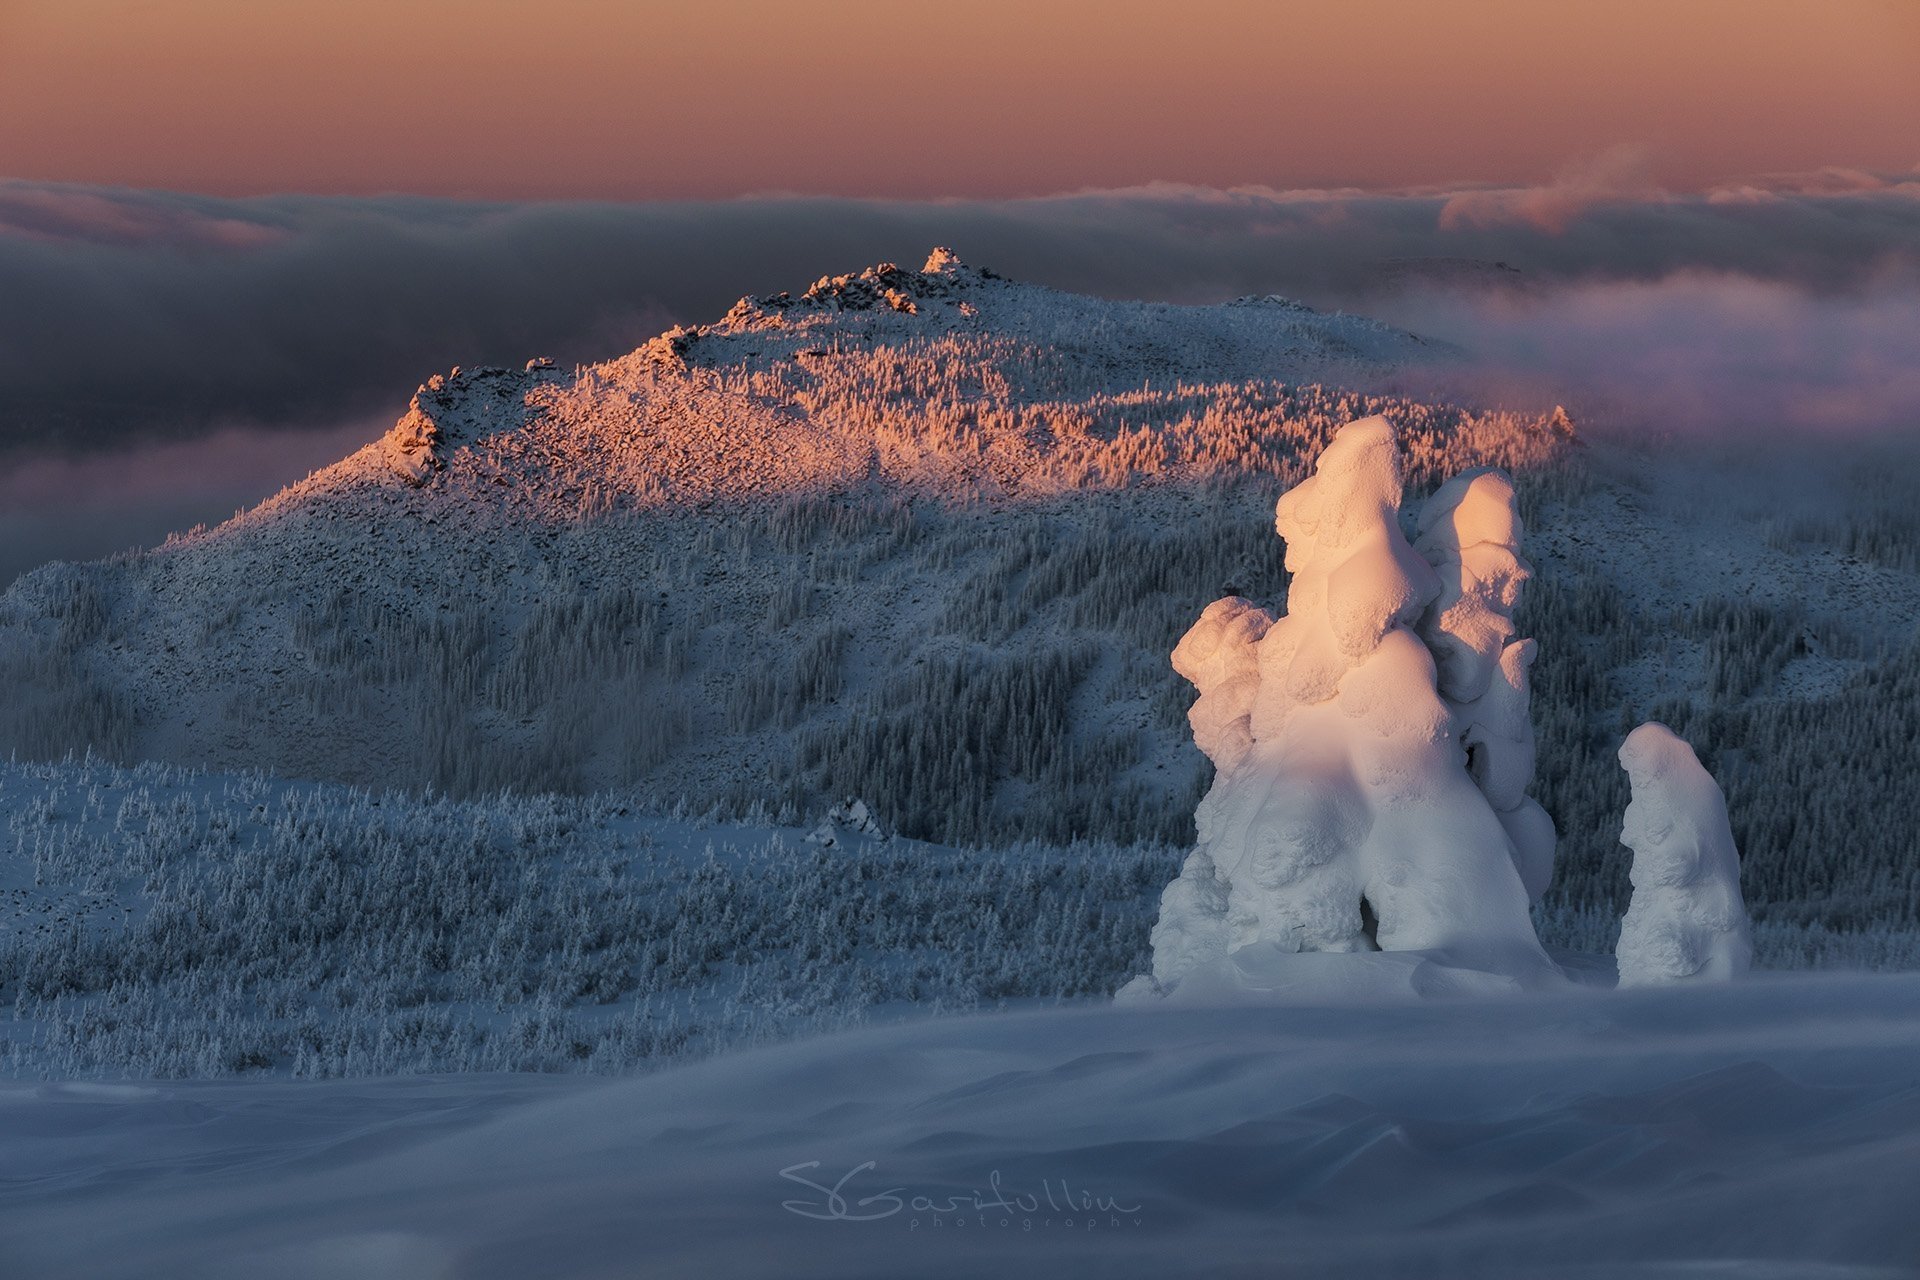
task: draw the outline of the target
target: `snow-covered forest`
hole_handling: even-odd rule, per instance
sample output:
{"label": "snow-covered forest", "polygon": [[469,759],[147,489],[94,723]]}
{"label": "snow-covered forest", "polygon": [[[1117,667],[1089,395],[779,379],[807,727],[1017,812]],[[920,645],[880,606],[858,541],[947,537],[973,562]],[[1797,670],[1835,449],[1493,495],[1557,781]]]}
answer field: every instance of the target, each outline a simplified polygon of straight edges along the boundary
{"label": "snow-covered forest", "polygon": [[[0,598],[0,733],[9,927],[0,932],[0,998],[11,1070],[172,1075],[268,1069],[306,1075],[500,1067],[605,1069],[918,1009],[961,1009],[1104,995],[1144,969],[1158,896],[1187,850],[1212,768],[1188,736],[1189,689],[1166,657],[1205,604],[1229,593],[1278,604],[1290,581],[1268,512],[1349,419],[1383,413],[1405,457],[1407,526],[1443,477],[1484,464],[1508,469],[1533,571],[1511,625],[1540,644],[1530,672],[1537,759],[1531,793],[1559,829],[1553,880],[1533,916],[1550,948],[1609,953],[1628,899],[1619,740],[1643,719],[1671,725],[1725,791],[1761,967],[1906,967],[1920,926],[1905,814],[1916,810],[1920,576],[1897,470],[1867,464],[1848,508],[1742,496],[1738,475],[1675,488],[1632,450],[1587,441],[1564,412],[1522,413],[1356,391],[1456,357],[1382,325],[1263,298],[1211,309],[1106,303],[1010,283],[937,254],[922,273],[884,267],[738,306],[720,324],[673,331],[622,360],[566,374],[543,363],[432,379],[390,436],[225,525],[108,562],[45,567]],[[806,842],[829,809],[855,796],[890,835]],[[1686,507],[1721,502],[1708,536]]]}
{"label": "snow-covered forest", "polygon": [[[85,764],[0,766],[0,841],[0,1071],[28,1076],[202,1077],[263,1072],[315,1077],[451,1070],[620,1071],[814,1031],[902,1017],[1101,998],[1146,967],[1149,931],[1182,851],[1156,846],[1015,843],[993,850],[951,848],[763,810],[738,821],[683,809],[648,813],[608,797],[507,796],[460,801],[146,765]],[[1920,965],[1920,929],[1898,918],[1871,929],[1822,925],[1818,896],[1756,905],[1756,963],[1767,968],[1910,968]],[[1535,912],[1542,939],[1556,949],[1609,952],[1620,915],[1549,902]],[[1628,852],[1615,847],[1608,870],[1624,881]]]}
{"label": "snow-covered forest", "polygon": [[880,267],[757,300],[600,366],[471,370],[429,380],[388,434],[226,523],[100,563],[46,565],[0,595],[0,1258],[30,1274],[99,1276],[757,1274],[770,1250],[825,1275],[1184,1274],[1214,1260],[1310,1275],[1603,1274],[1653,1258],[1811,1260],[1826,1274],[1877,1274],[1912,1255],[1913,982],[1920,963],[1920,900],[1909,834],[1920,778],[1920,580],[1906,462],[1824,458],[1787,486],[1729,453],[1606,439],[1557,406],[1504,407],[1435,392],[1461,354],[1384,325],[1266,297],[1192,309],[1099,301],[1013,284],[937,252],[922,272]]}

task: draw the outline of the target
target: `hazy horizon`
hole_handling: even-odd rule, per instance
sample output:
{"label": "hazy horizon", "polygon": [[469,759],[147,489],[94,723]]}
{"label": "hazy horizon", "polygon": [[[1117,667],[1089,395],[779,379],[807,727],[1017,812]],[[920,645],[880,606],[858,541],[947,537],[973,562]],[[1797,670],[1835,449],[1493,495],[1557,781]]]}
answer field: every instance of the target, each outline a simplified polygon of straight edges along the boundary
{"label": "hazy horizon", "polygon": [[50,558],[91,558],[224,517],[378,436],[423,379],[456,365],[592,362],[622,354],[672,324],[715,320],[740,295],[800,289],[817,277],[891,260],[914,267],[935,243],[1013,277],[1088,294],[1193,303],[1271,292],[1377,316],[1467,348],[1476,358],[1470,394],[1487,399],[1564,397],[1581,418],[1694,434],[1889,434],[1920,423],[1920,177],[1835,170],[1745,180],[1693,195],[1631,187],[1632,153],[1609,152],[1542,185],[1338,193],[1154,187],[1017,201],[891,201],[806,198],[685,202],[460,202],[417,197],[227,198],[0,180],[0,326],[0,583]]}
{"label": "hazy horizon", "polygon": [[0,583],[48,556],[94,556],[227,515],[377,433],[424,378],[458,364],[605,360],[671,325],[716,319],[734,299],[893,259],[912,267],[936,243],[1014,277],[1096,295],[1198,303],[1269,291],[1375,315],[1472,348],[1486,393],[1562,394],[1679,429],[1889,431],[1920,417],[1913,330],[1920,311],[1920,9],[1892,0],[1700,0],[1692,5],[1355,2],[983,3],[954,12],[860,0],[801,6],[751,0],[704,6],[344,1],[321,10],[224,0],[35,6],[0,3],[0,439]]}

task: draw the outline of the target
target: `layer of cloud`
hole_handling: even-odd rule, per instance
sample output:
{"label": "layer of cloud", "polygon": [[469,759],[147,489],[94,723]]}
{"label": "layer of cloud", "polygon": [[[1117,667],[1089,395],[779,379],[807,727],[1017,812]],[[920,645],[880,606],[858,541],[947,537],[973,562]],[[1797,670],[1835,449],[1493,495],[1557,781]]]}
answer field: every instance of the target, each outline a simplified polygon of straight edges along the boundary
{"label": "layer of cloud", "polygon": [[1608,204],[1662,200],[1665,195],[1651,179],[1651,167],[1647,156],[1638,148],[1622,147],[1564,170],[1553,182],[1541,187],[1475,190],[1452,195],[1441,208],[1438,224],[1443,231],[1523,226],[1557,236],[1590,211]]}
{"label": "layer of cloud", "polygon": [[385,429],[381,420],[364,420],[318,428],[231,427],[183,440],[138,440],[116,449],[90,452],[18,455],[0,462],[0,592],[21,573],[53,560],[86,560],[159,543],[170,533],[216,523],[349,454]]}
{"label": "layer of cloud", "polygon": [[1198,302],[1268,292],[1377,314],[1477,353],[1465,394],[1514,401],[1565,401],[1587,423],[1723,438],[1920,432],[1920,179],[1844,171],[1782,176],[1685,196],[1651,189],[1633,154],[1616,152],[1539,187],[1409,192],[1210,190],[1165,186],[1007,202],[917,203],[788,198],[693,204],[476,204],[408,199],[227,199],[0,182],[0,583],[44,558],[94,556],[227,514],[375,436],[424,377],[456,364],[517,363],[537,354],[578,362],[618,355],[671,323],[715,318],[740,294],[770,292],[885,259],[912,263],[938,242],[1010,275],[1096,295]]}
{"label": "layer of cloud", "polygon": [[671,204],[471,204],[405,199],[224,199],[0,182],[0,448],[109,445],[132,437],[185,436],[235,422],[325,423],[400,408],[417,382],[454,364],[519,362],[538,354],[572,362],[614,355],[673,322],[713,318],[742,293],[772,291],[884,259],[915,261],[937,242],[1008,274],[1093,294],[1198,301],[1277,291],[1325,305],[1363,306],[1412,282],[1505,277],[1488,264],[1507,263],[1528,283],[1658,280],[1678,272],[1713,272],[1781,283],[1813,295],[1852,291],[1920,265],[1920,184],[1908,179],[1831,173],[1682,197],[1639,190],[1634,156],[1619,152],[1538,188],[1381,194],[1156,187],[1007,202],[916,203],[794,198]]}
{"label": "layer of cloud", "polygon": [[1641,434],[1762,442],[1811,437],[1830,441],[1907,434],[1920,449],[1920,289],[1911,275],[1890,275],[1846,291],[1814,291],[1791,282],[1689,270],[1652,280],[1575,280],[1537,289],[1460,290],[1423,282],[1378,303],[1379,314],[1412,329],[1445,337],[1474,353],[1475,367],[1461,378],[1466,396],[1537,403],[1550,399],[1576,407],[1579,416],[1606,429]]}

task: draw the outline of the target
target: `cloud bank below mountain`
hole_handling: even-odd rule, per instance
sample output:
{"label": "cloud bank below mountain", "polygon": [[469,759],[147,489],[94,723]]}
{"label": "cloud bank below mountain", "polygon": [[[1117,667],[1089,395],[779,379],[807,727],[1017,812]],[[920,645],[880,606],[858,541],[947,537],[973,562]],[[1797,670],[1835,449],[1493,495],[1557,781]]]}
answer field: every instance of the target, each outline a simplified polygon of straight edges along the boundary
{"label": "cloud bank below mountain", "polygon": [[1008,275],[1094,295],[1199,302],[1270,292],[1377,315],[1460,345],[1479,356],[1474,391],[1507,399],[1567,399],[1584,419],[1684,433],[1882,432],[1920,424],[1920,176],[1828,170],[1681,194],[1659,190],[1634,152],[1611,152],[1535,188],[1468,187],[1401,192],[1216,190],[1165,185],[1010,201],[900,202],[791,197],[634,205],[469,203],[401,197],[220,199],[171,193],[0,182],[0,394],[0,456],[91,453],[98,462],[20,472],[7,494],[14,521],[48,518],[97,472],[130,513],[142,503],[123,478],[129,450],[210,438],[207,466],[232,478],[204,518],[222,516],[243,484],[261,493],[313,466],[308,448],[234,450],[231,439],[271,430],[340,436],[344,425],[395,416],[418,381],[457,364],[593,361],[621,353],[672,323],[715,319],[737,296],[785,289],[884,259],[915,263],[937,242]]}

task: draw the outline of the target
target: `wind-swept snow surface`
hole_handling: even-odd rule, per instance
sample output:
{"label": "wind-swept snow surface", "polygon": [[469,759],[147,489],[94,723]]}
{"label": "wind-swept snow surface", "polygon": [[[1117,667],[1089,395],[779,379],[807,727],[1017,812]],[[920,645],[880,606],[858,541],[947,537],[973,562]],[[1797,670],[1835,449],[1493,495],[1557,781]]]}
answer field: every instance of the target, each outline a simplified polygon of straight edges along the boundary
{"label": "wind-swept snow surface", "polygon": [[1911,1275],[1920,1250],[1919,976],[1761,978],[1750,983],[1429,1003],[1217,1009],[1117,1008],[936,1020],[813,1039],[614,1083],[489,1075],[372,1081],[0,1086],[0,1272],[13,1280],[256,1280],[606,1280],[613,1277],[1298,1277],[1302,1280],[1585,1280],[1719,1276],[1882,1280]]}
{"label": "wind-swept snow surface", "polygon": [[[1276,620],[1239,598],[1211,605],[1174,652],[1174,665],[1201,692],[1191,716],[1196,742],[1219,770],[1196,814],[1198,845],[1162,902],[1152,979],[1131,989],[1216,996],[1227,992],[1384,981],[1397,988],[1550,981],[1555,972],[1535,936],[1528,909],[1550,870],[1552,827],[1523,794],[1533,771],[1524,677],[1532,642],[1509,643],[1523,565],[1511,484],[1495,471],[1472,472],[1440,488],[1422,516],[1419,549],[1409,545],[1398,522],[1404,482],[1392,425],[1374,416],[1343,427],[1318,459],[1314,474],[1280,498],[1275,519],[1292,575],[1285,614]],[[1294,958],[1312,952],[1396,954],[1334,966]]]}
{"label": "wind-swept snow surface", "polygon": [[1622,986],[1648,985],[1694,979],[1724,980],[1746,973],[1751,961],[1750,929],[1740,888],[1740,863],[1721,790],[1690,747],[1663,724],[1651,723],[1635,728],[1622,745],[1618,756],[1630,779],[1633,798],[1626,811],[1621,839],[1633,851],[1631,904],[1624,920],[1616,953]]}

